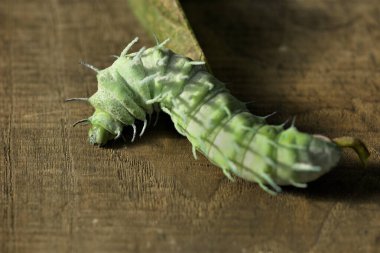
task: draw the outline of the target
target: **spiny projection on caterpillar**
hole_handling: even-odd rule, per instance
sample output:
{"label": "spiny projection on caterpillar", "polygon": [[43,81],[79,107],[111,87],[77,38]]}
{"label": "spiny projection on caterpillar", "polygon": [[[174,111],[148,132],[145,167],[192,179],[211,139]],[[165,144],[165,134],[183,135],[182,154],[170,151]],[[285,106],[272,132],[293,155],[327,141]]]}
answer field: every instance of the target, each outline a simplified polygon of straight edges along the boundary
{"label": "spiny projection on caterpillar", "polygon": [[268,125],[264,117],[251,114],[244,103],[233,97],[223,83],[210,74],[207,70],[204,62],[192,60],[176,53],[165,47],[167,40],[151,48],[142,47],[138,52],[130,53],[130,49],[139,39],[135,38],[116,58],[112,65],[102,71],[88,64],[83,63],[97,73],[98,89],[90,98],[73,98],[66,101],[86,101],[96,109],[93,115],[74,124],[90,124],[89,139],[90,144],[104,145],[110,140],[123,137],[122,131],[125,126],[131,126],[133,130],[132,143],[137,133],[135,121],[140,120],[144,124],[138,136],[142,136],[153,113],[158,113],[162,110],[170,116],[177,131],[191,142],[193,155],[197,160],[197,151],[201,153],[213,163],[221,168],[223,172],[229,179],[234,180],[232,174],[247,180],[255,182],[267,192],[274,194],[281,191],[280,185],[291,185],[304,188],[308,182],[312,181],[331,170],[340,160],[342,147],[353,147],[364,162],[369,154],[363,143],[357,139],[349,137],[338,138],[333,141],[324,136],[301,133],[293,124],[287,128],[283,125]]}

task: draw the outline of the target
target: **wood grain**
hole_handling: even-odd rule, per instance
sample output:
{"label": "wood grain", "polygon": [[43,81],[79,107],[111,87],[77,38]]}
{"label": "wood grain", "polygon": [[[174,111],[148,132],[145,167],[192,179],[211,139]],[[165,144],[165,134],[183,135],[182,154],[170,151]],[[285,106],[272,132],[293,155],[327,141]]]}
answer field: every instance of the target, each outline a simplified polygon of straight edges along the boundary
{"label": "wood grain", "polygon": [[139,36],[143,45],[153,45],[131,13],[125,0],[102,1],[24,0],[0,0],[0,209],[0,252],[353,252],[380,252],[380,223],[379,116],[380,3],[374,0],[352,1],[309,0],[229,1],[184,1],[184,7],[216,76],[225,81],[236,96],[245,101],[255,100],[252,111],[258,114],[279,113],[270,120],[276,124],[296,114],[299,128],[308,132],[325,134],[331,137],[351,135],[363,138],[373,155],[367,168],[363,169],[352,152],[345,152],[345,158],[335,170],[309,186],[307,190],[285,189],[285,193],[275,197],[268,195],[253,184],[238,180],[234,183],[228,181],[218,169],[202,157],[196,161],[192,158],[190,144],[176,133],[168,117],[162,116],[157,126],[133,144],[113,143],[105,148],[97,148],[87,144],[87,128],[71,128],[71,123],[93,113],[86,104],[63,104],[65,98],[90,95],[97,89],[94,73],[78,65],[81,59],[101,68],[113,62],[110,55],[119,53],[132,38]]}

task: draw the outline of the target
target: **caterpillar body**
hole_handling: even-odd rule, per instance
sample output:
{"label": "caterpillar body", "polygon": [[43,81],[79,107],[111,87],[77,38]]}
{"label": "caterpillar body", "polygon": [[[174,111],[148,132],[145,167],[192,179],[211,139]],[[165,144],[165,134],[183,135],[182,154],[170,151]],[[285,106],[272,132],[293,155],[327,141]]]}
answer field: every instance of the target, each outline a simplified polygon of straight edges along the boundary
{"label": "caterpillar body", "polygon": [[139,136],[144,133],[147,123],[147,118],[161,110],[170,115],[176,130],[190,141],[195,159],[197,150],[213,163],[221,168],[227,177],[233,181],[232,174],[257,183],[267,192],[274,193],[282,191],[280,185],[292,185],[298,187],[306,187],[306,183],[316,179],[327,172],[338,163],[342,152],[336,144],[326,137],[299,132],[293,124],[287,128],[282,125],[270,125],[266,123],[265,118],[251,114],[244,103],[233,97],[223,83],[210,74],[202,62],[195,61],[175,53],[165,47],[167,40],[151,48],[141,48],[138,52],[130,53],[128,52],[137,41],[136,37],[121,53],[110,67],[100,70],[88,65],[97,72],[98,88],[96,93],[86,100],[94,107],[95,111],[92,116],[76,123],[86,122],[92,125],[89,131],[89,143],[103,145],[111,139],[116,139],[122,136],[122,131],[125,126],[132,126],[134,131],[132,142],[136,134],[135,119],[145,122]]}

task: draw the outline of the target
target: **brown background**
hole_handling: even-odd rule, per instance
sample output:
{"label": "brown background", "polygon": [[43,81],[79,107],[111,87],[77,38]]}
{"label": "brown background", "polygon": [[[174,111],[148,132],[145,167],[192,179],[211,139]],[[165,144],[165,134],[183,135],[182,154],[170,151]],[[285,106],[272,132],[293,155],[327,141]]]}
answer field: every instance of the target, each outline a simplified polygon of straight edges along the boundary
{"label": "brown background", "polygon": [[368,168],[362,168],[353,152],[345,152],[344,159],[334,171],[313,183],[305,191],[287,187],[284,193],[275,197],[264,192],[256,185],[239,180],[235,183],[228,181],[218,169],[203,158],[197,161],[192,158],[190,144],[176,133],[168,117],[162,116],[157,127],[149,130],[142,139],[132,144],[114,143],[105,148],[93,147],[86,142],[87,127],[71,128],[71,123],[93,113],[86,104],[63,104],[65,98],[91,95],[97,88],[94,74],[77,63],[82,59],[102,68],[113,62],[109,55],[119,53],[134,36],[140,36],[143,45],[152,46],[150,38],[133,17],[125,1],[1,0],[0,8],[0,252],[303,252],[380,252],[380,175],[379,160],[380,136],[379,132],[380,56],[380,2],[375,0],[274,0],[208,1],[185,1],[185,9],[216,76],[227,83],[233,94],[245,101],[254,101],[252,112],[263,115],[277,111],[271,122],[279,123],[296,114],[298,127],[303,130],[335,137],[349,135],[361,137],[368,145],[372,155]]}

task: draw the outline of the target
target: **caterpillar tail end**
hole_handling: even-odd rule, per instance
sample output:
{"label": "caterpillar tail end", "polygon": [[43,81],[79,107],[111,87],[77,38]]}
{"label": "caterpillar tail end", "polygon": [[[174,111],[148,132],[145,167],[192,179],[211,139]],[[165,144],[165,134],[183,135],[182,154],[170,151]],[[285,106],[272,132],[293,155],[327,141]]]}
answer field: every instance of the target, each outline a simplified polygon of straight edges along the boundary
{"label": "caterpillar tail end", "polygon": [[[318,135],[311,135],[299,132],[294,128],[290,128],[281,133],[279,140],[280,145],[277,150],[277,155],[276,168],[271,176],[273,177],[275,183],[282,186],[287,185],[291,185],[299,188],[303,188],[307,187],[307,183],[312,182],[332,170],[337,165],[341,158],[341,150],[339,146],[330,139],[324,136]],[[285,147],[286,145],[293,145],[294,148]],[[303,143],[307,143],[307,145],[299,145]]]}

